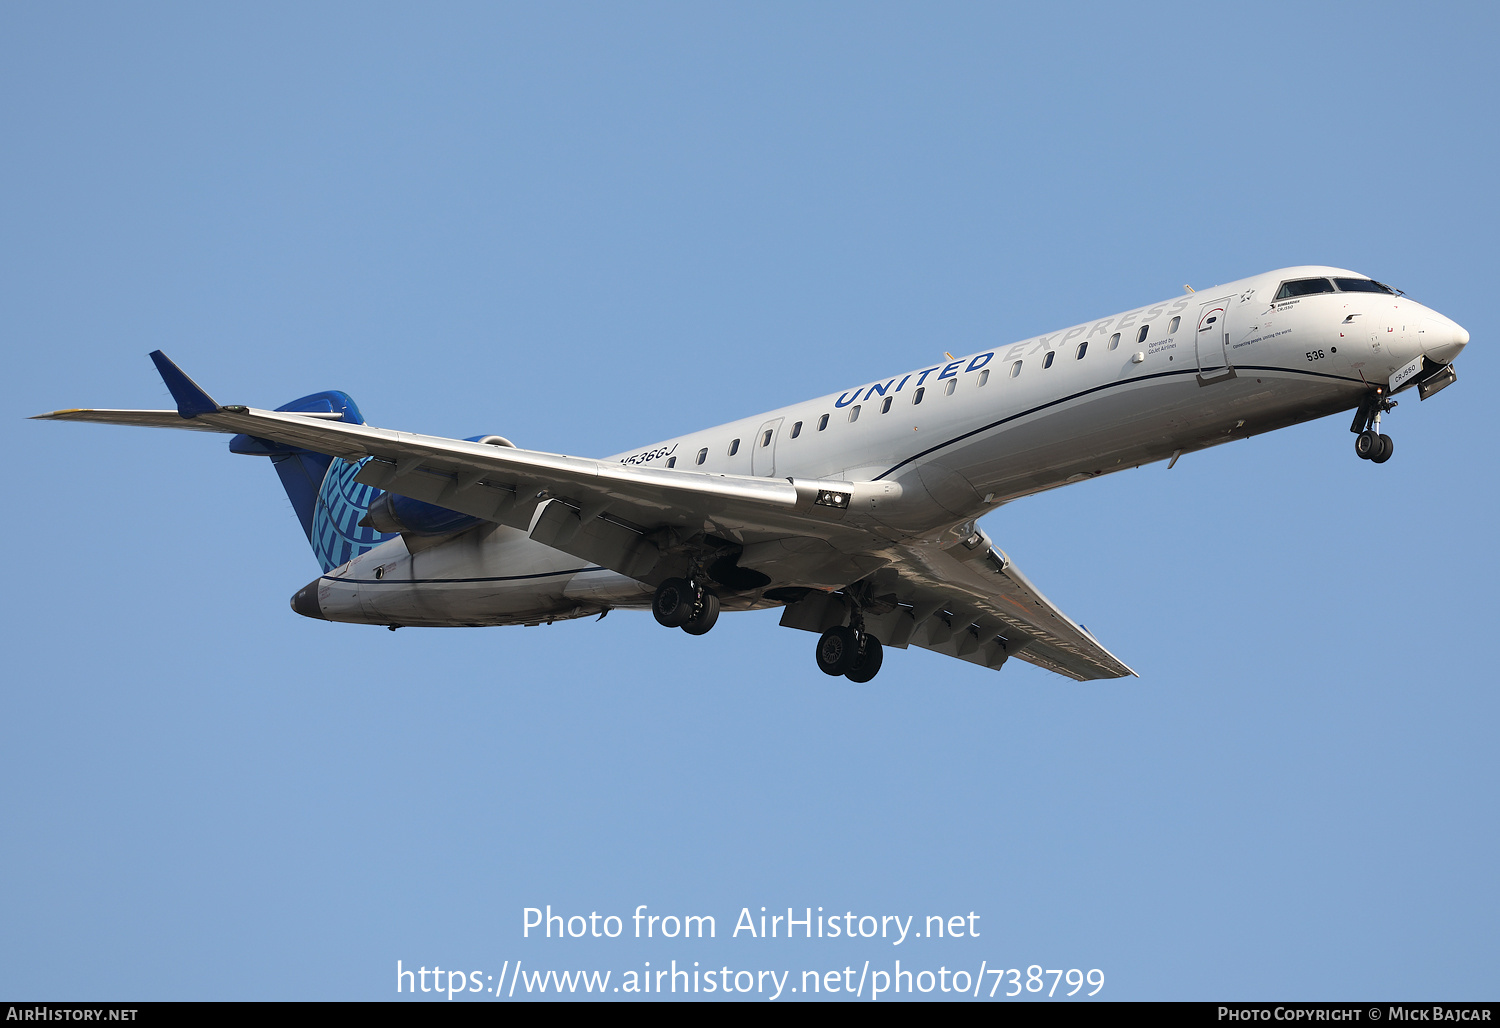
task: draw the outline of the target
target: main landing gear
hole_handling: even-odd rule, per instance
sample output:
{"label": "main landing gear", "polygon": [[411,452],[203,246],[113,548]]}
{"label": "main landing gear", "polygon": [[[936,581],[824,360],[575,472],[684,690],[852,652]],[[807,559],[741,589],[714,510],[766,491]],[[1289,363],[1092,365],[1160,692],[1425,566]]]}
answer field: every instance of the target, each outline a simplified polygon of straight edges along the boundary
{"label": "main landing gear", "polygon": [[1357,457],[1381,464],[1389,460],[1393,453],[1394,445],[1392,437],[1380,433],[1381,416],[1398,405],[1397,401],[1387,399],[1383,389],[1377,389],[1366,398],[1357,411],[1350,431],[1357,433],[1355,448]]}
{"label": "main landing gear", "polygon": [[853,626],[836,626],[825,631],[818,640],[815,656],[819,669],[831,676],[844,676],[853,682],[862,684],[871,681],[879,671],[883,660],[883,649],[879,640],[865,631],[861,612],[855,606],[852,618]]}
{"label": "main landing gear", "polygon": [[691,635],[703,635],[712,629],[718,618],[720,607],[718,597],[700,584],[687,579],[673,578],[661,583],[654,596],[652,606],[653,614],[658,622],[665,627],[679,627]]}

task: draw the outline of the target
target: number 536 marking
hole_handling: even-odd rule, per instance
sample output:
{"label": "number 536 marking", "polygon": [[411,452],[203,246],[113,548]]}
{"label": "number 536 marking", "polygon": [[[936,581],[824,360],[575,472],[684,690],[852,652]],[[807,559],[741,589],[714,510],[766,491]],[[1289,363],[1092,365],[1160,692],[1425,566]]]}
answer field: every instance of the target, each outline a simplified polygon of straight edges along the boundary
{"label": "number 536 marking", "polygon": [[1324,359],[1326,355],[1322,349],[1306,352],[1306,359],[1310,362],[1322,359]]}

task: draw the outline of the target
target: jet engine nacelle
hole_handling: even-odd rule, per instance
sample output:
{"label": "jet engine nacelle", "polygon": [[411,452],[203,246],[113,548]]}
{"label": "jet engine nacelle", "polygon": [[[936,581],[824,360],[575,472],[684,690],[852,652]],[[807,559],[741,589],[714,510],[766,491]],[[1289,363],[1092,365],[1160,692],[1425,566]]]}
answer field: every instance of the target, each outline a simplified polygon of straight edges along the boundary
{"label": "jet engine nacelle", "polygon": [[424,536],[437,536],[455,533],[478,523],[481,519],[473,516],[397,494],[383,491],[370,505],[360,524],[370,526],[383,533],[397,533]]}
{"label": "jet engine nacelle", "polygon": [[[475,525],[482,519],[394,493],[384,492],[371,502],[360,524],[372,527],[383,533],[397,533],[421,536],[438,536],[452,534]],[[469,437],[466,441],[514,448],[515,444],[503,436],[493,434]]]}

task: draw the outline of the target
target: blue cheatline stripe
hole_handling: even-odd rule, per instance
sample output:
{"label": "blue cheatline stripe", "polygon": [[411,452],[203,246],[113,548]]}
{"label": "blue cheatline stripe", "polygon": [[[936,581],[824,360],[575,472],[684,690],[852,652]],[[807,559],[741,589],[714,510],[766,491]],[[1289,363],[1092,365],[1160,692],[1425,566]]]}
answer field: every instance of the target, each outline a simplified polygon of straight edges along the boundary
{"label": "blue cheatline stripe", "polygon": [[465,578],[427,579],[355,579],[334,577],[327,574],[320,576],[321,580],[362,585],[383,585],[452,584],[516,581],[533,580],[559,576],[583,574],[611,570],[600,566],[588,566],[581,569],[540,573],[526,575]]}
{"label": "blue cheatline stripe", "polygon": [[[906,458],[875,477],[873,481],[878,481],[911,463],[944,448],[1013,421],[1094,393],[1122,386],[1127,386],[1156,379],[1200,374],[1198,368],[1191,368],[1150,374],[1135,378],[1093,387],[1002,418],[994,422],[952,438]],[[1294,369],[1259,366],[1234,366],[1236,371],[1256,371],[1300,375],[1364,385],[1363,380],[1325,373]]]}

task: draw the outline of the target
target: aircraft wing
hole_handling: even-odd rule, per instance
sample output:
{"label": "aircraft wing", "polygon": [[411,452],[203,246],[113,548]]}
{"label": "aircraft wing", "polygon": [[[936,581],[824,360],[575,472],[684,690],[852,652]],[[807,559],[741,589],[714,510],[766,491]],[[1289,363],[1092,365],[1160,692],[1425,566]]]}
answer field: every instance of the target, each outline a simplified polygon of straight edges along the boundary
{"label": "aircraft wing", "polygon": [[[1136,673],[1101,645],[1087,629],[1072,620],[1043,595],[981,532],[972,551],[962,543],[947,548],[925,543],[897,544],[891,551],[895,558],[868,578],[863,597],[866,625],[884,644],[901,648],[914,645],[998,670],[1011,656],[1079,681],[1132,676]],[[843,597],[813,595],[785,610],[782,625],[820,632],[844,619]]]}
{"label": "aircraft wing", "polygon": [[813,573],[795,584],[835,589],[886,563],[879,551],[886,544],[863,527],[843,523],[850,510],[900,498],[900,485],[883,482],[856,483],[724,475],[639,466],[389,430],[298,413],[219,405],[158,351],[152,355],[179,404],[179,411],[67,410],[39,415],[38,419],[181,428],[251,436],[361,463],[358,482],[526,531],[537,541],[652,584],[685,571],[679,560],[663,560],[681,541],[708,534],[749,548],[759,542],[771,550],[772,571],[789,570],[780,540],[815,544],[794,565]]}
{"label": "aircraft wing", "polygon": [[847,599],[835,590],[859,589],[868,627],[884,642],[902,649],[912,644],[996,669],[1012,656],[1079,681],[1135,674],[1049,601],[979,531],[945,549],[934,542],[896,542],[851,512],[875,511],[902,498],[897,483],[760,478],[638,466],[383,429],[310,414],[219,405],[159,352],[151,354],[178,404],[178,410],[66,410],[40,415],[39,419],[192,429],[256,437],[361,463],[358,482],[526,531],[539,542],[653,585],[686,571],[683,543],[709,535],[737,544],[739,569],[758,573],[764,582],[803,588],[803,598],[789,603],[781,624],[817,631],[845,621]]}

